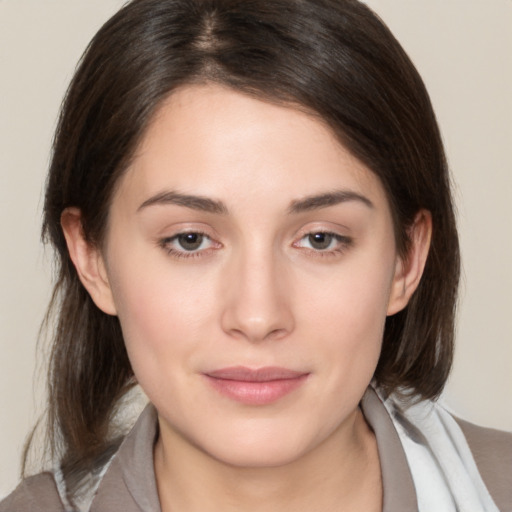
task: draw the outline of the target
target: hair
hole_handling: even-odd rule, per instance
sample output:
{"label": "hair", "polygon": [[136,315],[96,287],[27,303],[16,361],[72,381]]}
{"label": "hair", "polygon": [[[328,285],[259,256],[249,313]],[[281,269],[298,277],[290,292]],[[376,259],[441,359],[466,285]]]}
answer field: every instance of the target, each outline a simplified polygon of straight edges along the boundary
{"label": "hair", "polygon": [[441,138],[429,97],[417,70],[390,31],[366,5],[353,0],[133,0],[104,24],[86,49],[64,100],[56,132],[44,206],[43,238],[55,247],[57,259],[57,277],[48,317],[55,318],[49,374],[49,426],[53,449],[59,452],[64,476],[89,469],[116,444],[111,424],[120,400],[134,383],[118,319],[99,310],[81,284],[69,255],[60,222],[62,211],[71,206],[81,210],[84,238],[99,248],[104,238],[112,196],[119,179],[127,167],[157,109],[174,90],[187,84],[216,83],[267,101],[304,108],[324,120],[347,148],[378,177],[385,189],[392,213],[397,247],[402,255],[407,255],[410,228],[420,208],[431,212],[433,223],[431,246],[422,280],[405,310],[387,318],[381,355],[374,377],[377,384],[388,392],[404,390],[421,399],[436,398],[444,387],[452,362],[456,298],[459,275],[459,249],[449,175]]}

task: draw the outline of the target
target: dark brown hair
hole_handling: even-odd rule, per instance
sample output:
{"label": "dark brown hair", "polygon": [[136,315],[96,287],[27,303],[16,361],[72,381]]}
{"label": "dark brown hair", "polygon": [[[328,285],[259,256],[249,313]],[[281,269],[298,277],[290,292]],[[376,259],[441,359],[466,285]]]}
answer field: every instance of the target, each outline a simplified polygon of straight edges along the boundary
{"label": "dark brown hair", "polygon": [[66,207],[78,207],[82,213],[84,235],[91,244],[101,244],[108,220],[109,205],[114,190],[156,109],[172,91],[183,84],[215,82],[269,101],[297,105],[325,119],[345,146],[380,178],[392,208],[398,250],[407,255],[408,230],[420,208],[430,210],[433,220],[433,238],[423,278],[407,308],[386,320],[382,352],[375,375],[376,382],[387,391],[408,390],[418,398],[435,398],[442,390],[452,362],[455,302],[459,275],[458,242],[446,161],[436,120],[424,84],[407,55],[384,24],[366,5],[354,0],[132,0],[101,28],[86,50],[66,95],[56,133],[45,198],[43,236],[55,247],[59,266],[51,310],[56,320],[49,378],[49,424],[54,446],[60,445],[63,474],[86,470],[112,445],[111,421],[118,402],[132,385],[132,371],[124,346],[118,319],[100,312],[82,286],[68,253],[59,218]]}

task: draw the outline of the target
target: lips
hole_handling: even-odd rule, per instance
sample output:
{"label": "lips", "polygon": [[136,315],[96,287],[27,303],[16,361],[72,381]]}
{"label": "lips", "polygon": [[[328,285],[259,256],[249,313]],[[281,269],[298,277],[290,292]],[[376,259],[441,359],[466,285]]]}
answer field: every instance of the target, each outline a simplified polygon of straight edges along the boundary
{"label": "lips", "polygon": [[254,369],[238,366],[209,371],[205,376],[211,386],[227,398],[249,405],[266,405],[277,401],[301,386],[310,373],[297,371],[279,367],[266,367]]}

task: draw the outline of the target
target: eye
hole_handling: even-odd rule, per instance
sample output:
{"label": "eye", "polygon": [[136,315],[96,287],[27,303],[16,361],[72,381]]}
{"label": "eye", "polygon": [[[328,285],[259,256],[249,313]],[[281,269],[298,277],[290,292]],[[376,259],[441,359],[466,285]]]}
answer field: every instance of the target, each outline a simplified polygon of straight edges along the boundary
{"label": "eye", "polygon": [[332,243],[336,240],[333,234],[320,232],[318,233],[312,233],[307,236],[307,241],[309,245],[313,248],[317,250],[324,250],[329,249]]}
{"label": "eye", "polygon": [[334,233],[319,231],[317,232],[312,232],[305,235],[297,242],[293,244],[296,247],[308,249],[318,252],[332,253],[341,252],[351,244],[353,240],[348,237]]}
{"label": "eye", "polygon": [[182,232],[171,237],[165,238],[160,241],[160,245],[170,254],[177,257],[189,257],[198,256],[209,249],[216,246],[215,244],[208,235],[200,232]]}
{"label": "eye", "polygon": [[186,251],[194,251],[199,250],[207,238],[204,234],[198,233],[185,233],[178,235],[174,238],[179,246]]}

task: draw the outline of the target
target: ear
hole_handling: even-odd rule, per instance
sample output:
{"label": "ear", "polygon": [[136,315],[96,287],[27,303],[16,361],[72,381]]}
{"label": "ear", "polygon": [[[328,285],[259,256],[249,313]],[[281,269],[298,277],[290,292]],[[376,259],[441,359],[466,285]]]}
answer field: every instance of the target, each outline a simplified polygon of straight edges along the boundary
{"label": "ear", "polygon": [[110,315],[115,315],[117,314],[102,254],[99,249],[85,239],[83,230],[80,209],[71,207],[65,209],[61,216],[61,223],[70,256],[81,282],[88,292],[95,304],[104,312]]}
{"label": "ear", "polygon": [[405,308],[414,292],[417,288],[421,279],[429,251],[432,231],[432,220],[431,213],[427,210],[420,210],[417,214],[412,225],[409,229],[410,246],[407,255],[403,258],[399,256],[397,258],[394,275],[387,312],[388,316],[396,313]]}

